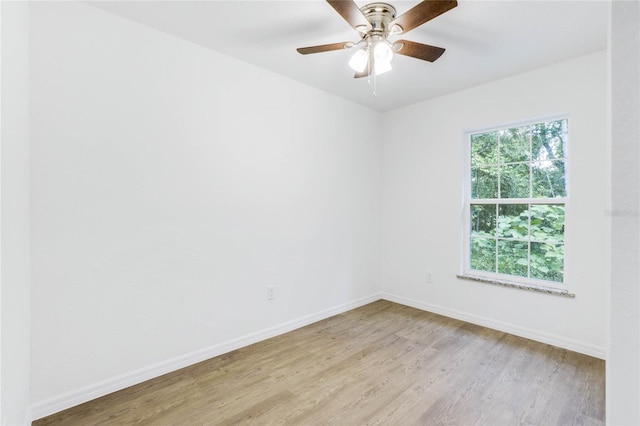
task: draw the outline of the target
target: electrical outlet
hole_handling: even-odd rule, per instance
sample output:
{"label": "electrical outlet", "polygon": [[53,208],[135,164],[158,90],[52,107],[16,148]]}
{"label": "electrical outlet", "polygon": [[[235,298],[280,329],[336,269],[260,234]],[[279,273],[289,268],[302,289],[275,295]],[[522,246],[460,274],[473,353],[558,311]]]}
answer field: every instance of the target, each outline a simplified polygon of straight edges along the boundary
{"label": "electrical outlet", "polygon": [[432,272],[430,271],[428,271],[426,277],[426,283],[433,283],[432,276]]}
{"label": "electrical outlet", "polygon": [[275,293],[276,287],[274,286],[268,286],[267,289],[267,299],[270,300],[274,300],[276,297],[276,291]]}

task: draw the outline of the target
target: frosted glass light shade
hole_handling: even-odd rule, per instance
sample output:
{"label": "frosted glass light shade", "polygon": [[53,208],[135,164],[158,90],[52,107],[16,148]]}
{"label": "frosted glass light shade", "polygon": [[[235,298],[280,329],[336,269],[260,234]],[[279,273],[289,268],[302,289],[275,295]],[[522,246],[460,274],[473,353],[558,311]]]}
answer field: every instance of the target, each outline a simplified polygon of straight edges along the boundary
{"label": "frosted glass light shade", "polygon": [[367,65],[368,60],[369,56],[368,52],[364,49],[359,49],[354,53],[349,61],[349,65],[354,71],[359,72],[363,72]]}
{"label": "frosted glass light shade", "polygon": [[376,62],[383,61],[387,62],[391,62],[393,57],[393,53],[390,44],[385,41],[380,41],[375,44],[374,50],[374,54]]}
{"label": "frosted glass light shade", "polygon": [[373,50],[374,56],[374,71],[376,75],[379,75],[387,72],[392,69],[391,62],[393,58],[393,52],[390,44],[385,40],[381,40],[376,43]]}
{"label": "frosted glass light shade", "polygon": [[376,60],[374,70],[375,68],[375,74],[378,75],[385,73],[392,70],[391,62],[389,61],[384,61]]}

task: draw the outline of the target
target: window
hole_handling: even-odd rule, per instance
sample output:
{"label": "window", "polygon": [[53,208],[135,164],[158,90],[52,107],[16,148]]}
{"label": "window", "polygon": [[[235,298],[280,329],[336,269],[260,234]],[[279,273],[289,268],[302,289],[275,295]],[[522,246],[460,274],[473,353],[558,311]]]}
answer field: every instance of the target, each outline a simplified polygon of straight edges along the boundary
{"label": "window", "polygon": [[465,192],[465,245],[464,274],[486,279],[501,280],[522,284],[546,287],[564,288],[565,214],[567,199],[566,179],[568,124],[568,118],[556,118],[543,122],[531,122],[513,127],[486,130],[468,133],[467,146],[467,186]]}

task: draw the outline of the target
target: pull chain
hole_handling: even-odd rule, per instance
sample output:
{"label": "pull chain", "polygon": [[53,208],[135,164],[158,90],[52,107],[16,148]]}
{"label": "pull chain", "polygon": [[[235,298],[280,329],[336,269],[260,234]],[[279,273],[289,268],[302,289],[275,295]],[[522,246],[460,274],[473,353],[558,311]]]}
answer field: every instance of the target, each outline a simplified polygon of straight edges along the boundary
{"label": "pull chain", "polygon": [[373,55],[371,55],[371,57],[367,64],[368,68],[368,83],[371,88],[372,79],[373,81],[373,86],[372,95],[377,98],[377,77],[373,69],[371,64],[373,61]]}

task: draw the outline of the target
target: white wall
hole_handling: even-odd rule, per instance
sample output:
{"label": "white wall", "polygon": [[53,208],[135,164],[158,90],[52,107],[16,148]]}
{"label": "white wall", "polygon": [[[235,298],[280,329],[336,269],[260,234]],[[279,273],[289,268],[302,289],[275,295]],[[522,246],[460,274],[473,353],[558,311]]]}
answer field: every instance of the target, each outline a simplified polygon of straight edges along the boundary
{"label": "white wall", "polygon": [[[607,240],[606,93],[606,54],[599,53],[381,115],[255,67],[78,3],[40,3],[31,5],[31,80],[32,382],[31,400],[36,418],[177,367],[371,300],[383,286],[389,299],[603,357],[606,344]],[[575,300],[456,280],[460,262],[462,147],[463,130],[556,113],[570,113],[570,218],[567,225],[569,278]],[[266,301],[266,286],[277,285],[277,300]],[[433,272],[434,284],[424,284],[427,270]]]}
{"label": "white wall", "polygon": [[612,195],[611,206],[612,228],[612,249],[609,336],[607,359],[607,425],[640,425],[640,219],[640,21],[640,2],[616,1],[612,4],[610,32],[612,131]]}
{"label": "white wall", "polygon": [[[608,251],[606,207],[608,194],[606,127],[606,54],[601,52],[475,88],[386,113],[384,119],[382,222],[383,289],[390,299],[604,358],[606,342],[606,300],[608,281],[606,262]],[[570,290],[577,295],[574,299],[495,286],[457,279],[456,274],[460,272],[463,156],[462,151],[465,130],[490,126],[557,113],[568,113],[570,130],[569,153],[569,204],[566,230],[567,246],[567,277]],[[425,284],[427,271],[433,274],[433,284]]]}
{"label": "white wall", "polygon": [[[190,43],[125,20],[84,4],[45,2],[31,5],[31,130],[32,271],[32,401],[36,418],[158,373],[377,298],[379,292],[378,253],[380,158],[379,115],[365,108]],[[276,300],[267,301],[266,293],[268,285],[277,285]]]}
{"label": "white wall", "polygon": [[0,403],[0,421],[2,425],[23,424],[28,417],[30,369],[30,326],[29,201],[29,60],[28,52],[29,34],[29,5],[25,2],[4,2],[0,3],[1,25],[1,82],[0,189],[0,288],[1,300]]}

